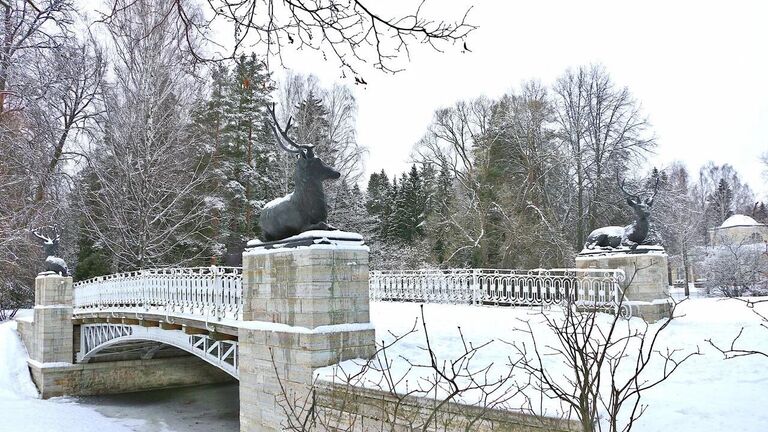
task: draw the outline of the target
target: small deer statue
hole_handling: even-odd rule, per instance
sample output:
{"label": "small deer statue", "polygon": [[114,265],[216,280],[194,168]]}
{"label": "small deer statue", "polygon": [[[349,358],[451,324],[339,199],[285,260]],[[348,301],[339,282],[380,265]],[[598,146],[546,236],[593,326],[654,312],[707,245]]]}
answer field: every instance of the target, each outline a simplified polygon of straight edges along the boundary
{"label": "small deer statue", "polygon": [[68,266],[64,260],[57,256],[60,239],[60,234],[56,225],[48,228],[52,231],[52,235],[44,235],[40,229],[31,231],[34,236],[43,242],[42,244],[46,254],[45,267],[45,271],[50,272],[57,273],[62,276],[68,276],[69,274]]}
{"label": "small deer statue", "polygon": [[273,121],[270,125],[279,145],[286,151],[297,155],[297,161],[294,175],[295,189],[292,193],[267,203],[260,213],[260,223],[265,241],[276,241],[311,230],[334,230],[335,228],[327,224],[327,207],[322,182],[328,179],[336,179],[340,178],[340,173],[327,165],[319,158],[314,155],[314,145],[298,145],[288,135],[292,119],[289,119],[284,129],[280,129],[274,111],[274,104],[268,109]]}
{"label": "small deer statue", "polygon": [[632,251],[645,241],[649,233],[650,225],[649,218],[651,209],[658,190],[659,178],[657,177],[654,187],[653,195],[643,201],[638,195],[631,194],[626,191],[624,187],[624,181],[620,181],[617,174],[617,179],[620,188],[626,197],[627,204],[631,206],[635,214],[636,219],[632,224],[623,227],[619,226],[610,226],[599,228],[591,232],[587,238],[584,247],[586,249],[594,249],[595,247],[610,248],[629,247]]}

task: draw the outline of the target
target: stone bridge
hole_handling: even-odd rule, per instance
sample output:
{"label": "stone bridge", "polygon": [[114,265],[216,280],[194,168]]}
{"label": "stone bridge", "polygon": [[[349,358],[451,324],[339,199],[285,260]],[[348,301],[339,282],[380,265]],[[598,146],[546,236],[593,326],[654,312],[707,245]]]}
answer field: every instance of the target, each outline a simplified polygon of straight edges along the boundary
{"label": "stone bridge", "polygon": [[[174,268],[143,270],[94,278],[73,284],[71,278],[41,273],[36,280],[34,320],[20,320],[18,328],[30,354],[29,367],[43,397],[113,393],[238,380],[240,392],[240,426],[243,431],[311,430],[303,424],[297,425],[293,408],[311,400],[310,414],[319,412],[318,402],[344,419],[369,416],[387,406],[405,402],[391,395],[361,389],[353,390],[356,411],[337,401],[349,399],[349,388],[338,398],[339,387],[314,381],[313,370],[353,358],[370,358],[375,354],[374,331],[369,314],[370,298],[381,301],[416,301],[492,306],[542,305],[567,302],[583,302],[613,306],[621,302],[623,271],[578,269],[516,271],[508,270],[435,270],[411,272],[368,272],[368,250],[359,236],[350,235],[341,240],[322,239],[309,246],[270,249],[257,247],[243,253],[243,267]],[[570,430],[572,423],[528,417],[517,413],[481,411],[485,419],[472,430],[507,430],[511,431]],[[407,412],[418,414],[435,402],[411,398]],[[446,415],[459,417],[473,413],[475,408],[450,404]],[[371,429],[361,422],[350,429],[362,431]],[[462,423],[446,430],[463,430]]]}
{"label": "stone bridge", "polygon": [[[308,247],[277,249],[254,249],[244,253],[244,268],[220,267],[146,270],[105,276],[73,284],[71,278],[42,273],[36,280],[34,319],[19,322],[19,330],[30,354],[29,367],[43,397],[120,392],[239,379],[240,390],[241,431],[283,430],[286,422],[285,404],[300,399],[311,390],[314,369],[354,358],[369,358],[375,353],[374,330],[369,318],[368,249],[357,236],[343,240],[327,241]],[[206,363],[194,361],[193,355]]]}

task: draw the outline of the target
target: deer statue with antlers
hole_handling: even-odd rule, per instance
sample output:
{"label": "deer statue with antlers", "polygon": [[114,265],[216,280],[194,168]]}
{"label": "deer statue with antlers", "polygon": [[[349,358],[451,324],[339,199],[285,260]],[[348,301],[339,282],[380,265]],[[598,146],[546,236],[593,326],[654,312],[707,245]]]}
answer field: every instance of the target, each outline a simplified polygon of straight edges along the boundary
{"label": "deer statue with antlers", "polygon": [[591,232],[587,238],[584,247],[586,249],[594,249],[595,247],[610,248],[628,247],[632,250],[636,250],[637,246],[645,242],[650,230],[650,210],[658,191],[659,177],[657,177],[654,186],[652,196],[644,200],[638,195],[628,193],[624,187],[624,181],[619,180],[617,172],[617,180],[619,187],[626,197],[627,204],[631,206],[635,214],[636,218],[632,224],[623,227],[619,226],[610,226],[599,228]]}
{"label": "deer statue with antlers", "polygon": [[322,182],[329,179],[336,179],[340,178],[340,173],[327,165],[319,158],[314,155],[314,145],[297,145],[288,135],[292,119],[288,120],[285,128],[281,129],[278,124],[273,105],[268,110],[272,118],[271,127],[277,142],[283,150],[298,156],[294,175],[295,189],[292,193],[267,203],[260,213],[260,223],[264,240],[269,242],[281,240],[311,230],[334,230],[335,228],[327,224],[327,207]]}
{"label": "deer statue with antlers", "polygon": [[32,234],[41,241],[46,255],[45,266],[45,271],[50,272],[57,273],[62,276],[69,276],[69,271],[66,262],[61,258],[57,256],[60,239],[60,234],[56,225],[47,228],[53,233],[50,235],[45,235],[42,233],[42,229],[32,230]]}

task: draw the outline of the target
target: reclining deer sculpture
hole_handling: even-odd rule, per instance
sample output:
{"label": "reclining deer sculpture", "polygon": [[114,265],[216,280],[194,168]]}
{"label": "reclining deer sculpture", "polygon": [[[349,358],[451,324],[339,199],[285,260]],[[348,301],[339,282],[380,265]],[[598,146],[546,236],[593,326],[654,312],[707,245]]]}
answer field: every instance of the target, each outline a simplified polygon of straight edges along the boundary
{"label": "reclining deer sculpture", "polygon": [[328,179],[336,179],[340,178],[340,173],[327,165],[319,158],[314,155],[314,145],[298,145],[288,135],[292,119],[289,119],[284,129],[280,129],[274,111],[274,104],[268,109],[273,121],[270,125],[277,141],[281,148],[287,152],[297,154],[297,162],[294,176],[295,184],[295,190],[290,194],[267,203],[261,212],[260,221],[264,241],[276,241],[311,230],[334,230],[335,228],[327,224],[327,207],[322,182]]}
{"label": "reclining deer sculpture", "polygon": [[624,182],[620,181],[617,173],[617,180],[620,188],[626,197],[627,203],[631,206],[634,211],[636,219],[632,224],[623,227],[619,226],[610,226],[599,228],[591,232],[585,241],[584,248],[592,250],[596,247],[603,247],[618,248],[622,246],[627,247],[634,250],[645,241],[648,235],[650,226],[649,218],[652,205],[658,190],[659,178],[657,177],[654,187],[653,194],[650,198],[643,200],[637,195],[628,193],[624,188]]}

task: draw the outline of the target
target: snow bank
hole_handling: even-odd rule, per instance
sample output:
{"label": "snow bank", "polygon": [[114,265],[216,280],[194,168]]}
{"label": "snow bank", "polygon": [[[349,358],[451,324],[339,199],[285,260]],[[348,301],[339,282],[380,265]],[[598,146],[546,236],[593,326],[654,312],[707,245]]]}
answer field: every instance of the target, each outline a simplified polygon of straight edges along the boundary
{"label": "snow bank", "polygon": [[126,432],[135,431],[137,426],[143,425],[144,420],[119,420],[106,418],[94,410],[80,406],[73,400],[68,398],[56,398],[48,400],[39,400],[36,388],[31,380],[26,363],[28,355],[16,331],[16,322],[0,323],[0,431],[14,432],[18,431],[31,432],[69,432],[73,430],[80,432]]}
{"label": "snow bank", "polygon": [[[678,349],[691,353],[699,347],[703,355],[694,357],[680,368],[670,379],[645,393],[641,402],[649,406],[634,428],[646,432],[666,431],[687,432],[732,430],[746,432],[763,432],[768,421],[768,393],[764,390],[768,379],[768,359],[758,356],[727,360],[705,341],[711,338],[716,344],[727,345],[745,327],[739,346],[768,352],[768,329],[762,328],[760,319],[744,303],[739,301],[707,298],[684,301],[678,308],[679,317],[665,330],[657,344],[658,349]],[[515,352],[506,342],[529,341],[527,334],[521,331],[525,321],[529,321],[540,345],[557,343],[553,335],[543,324],[539,308],[505,308],[428,304],[424,308],[431,343],[440,362],[459,358],[463,353],[458,331],[459,326],[467,341],[476,345],[491,341],[491,345],[479,352],[472,361],[475,370],[494,364],[488,375],[492,378],[504,372]],[[412,389],[435,377],[429,369],[411,368],[401,357],[407,358],[417,364],[429,364],[429,359],[424,349],[424,334],[421,328],[419,303],[371,302],[371,318],[376,328],[376,340],[393,341],[392,333],[399,336],[410,330],[418,318],[417,333],[407,337],[388,350],[387,357],[395,360],[391,369],[392,375],[396,380],[408,373],[409,378],[402,381],[399,390]],[[566,366],[555,357],[543,359],[554,377],[570,375]],[[319,369],[316,376],[327,381],[344,374],[331,367]],[[545,399],[539,409],[552,415],[563,409],[558,403]],[[349,360],[338,365],[347,373],[359,371],[363,362],[359,360]],[[380,378],[370,371],[363,382],[355,384],[376,388]],[[636,317],[626,323],[629,328],[643,328],[643,322]],[[480,394],[467,394],[462,398],[465,403],[479,400]],[[512,409],[523,404],[521,397],[510,401],[507,406]],[[756,306],[761,313],[768,314],[768,303]],[[514,376],[523,382],[529,377],[519,370]],[[653,374],[662,369],[657,365],[650,369]],[[661,323],[650,325],[654,332]],[[552,308],[546,313],[557,313],[557,308]],[[607,314],[604,321],[611,321]]]}
{"label": "snow bank", "polygon": [[38,394],[37,390],[30,377],[26,361],[28,357],[26,350],[16,332],[17,324],[13,321],[0,324],[0,366],[0,400],[10,398],[37,398]]}
{"label": "snow bank", "polygon": [[727,219],[721,224],[720,228],[725,228],[737,226],[749,226],[762,225],[749,216],[739,214],[735,214]]}

